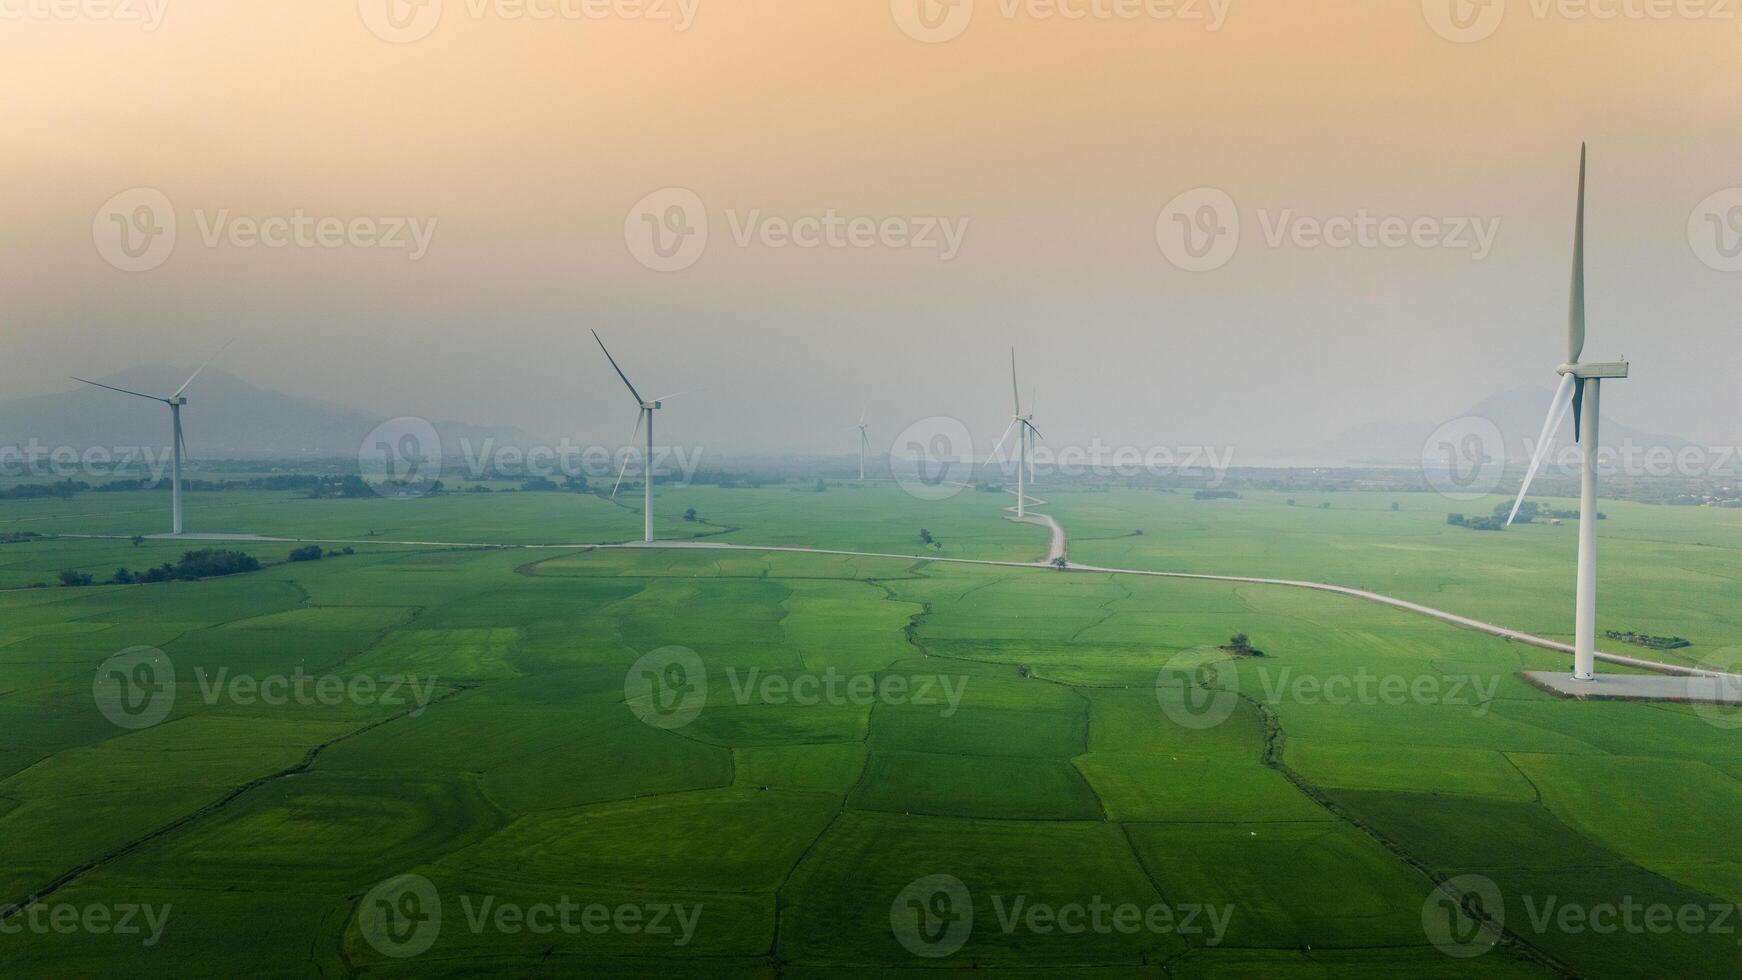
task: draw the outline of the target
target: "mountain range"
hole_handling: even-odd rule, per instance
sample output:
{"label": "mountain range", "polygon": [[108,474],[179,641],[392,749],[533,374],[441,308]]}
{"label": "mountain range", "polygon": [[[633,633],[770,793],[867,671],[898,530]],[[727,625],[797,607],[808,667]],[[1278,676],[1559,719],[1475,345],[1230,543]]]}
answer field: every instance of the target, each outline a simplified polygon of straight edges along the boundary
{"label": "mountain range", "polygon": [[[183,413],[184,435],[189,458],[220,459],[355,458],[366,436],[385,419],[354,409],[258,387],[234,375],[210,367],[188,392],[189,404]],[[163,406],[85,385],[63,392],[0,402],[0,447],[39,445],[44,453],[57,447],[161,447],[169,445],[169,415]],[[518,428],[481,426],[462,422],[430,420],[451,453],[465,440],[476,446],[491,438],[499,445],[530,447],[543,442]],[[192,372],[192,367],[143,366],[91,380],[149,394],[174,392]]]}

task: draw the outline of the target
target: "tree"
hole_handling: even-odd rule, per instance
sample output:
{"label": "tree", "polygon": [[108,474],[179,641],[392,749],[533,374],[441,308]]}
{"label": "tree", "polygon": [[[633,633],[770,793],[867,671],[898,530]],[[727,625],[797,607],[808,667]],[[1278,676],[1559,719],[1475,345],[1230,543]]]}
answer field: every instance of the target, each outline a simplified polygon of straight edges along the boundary
{"label": "tree", "polygon": [[697,512],[694,508],[688,508],[683,515],[683,520],[687,522],[695,522],[699,520]]}
{"label": "tree", "polygon": [[1391,510],[1394,512],[1399,512],[1401,509],[1400,503],[1395,501],[1391,503]]}
{"label": "tree", "polygon": [[291,550],[287,561],[294,562],[305,562],[320,561],[324,555],[324,549],[319,545],[311,545]]}
{"label": "tree", "polygon": [[1448,515],[1447,521],[1448,525],[1455,526],[1465,526],[1467,523],[1467,517],[1462,514],[1454,513]]}
{"label": "tree", "polygon": [[132,545],[137,548],[143,544],[145,539],[142,535],[134,535],[131,540]]}
{"label": "tree", "polygon": [[1243,633],[1236,633],[1230,639],[1228,649],[1238,655],[1247,655],[1253,652],[1249,637]]}
{"label": "tree", "polygon": [[927,529],[922,528],[919,533],[921,541],[928,546],[933,544],[935,540],[931,532]]}
{"label": "tree", "polygon": [[64,570],[59,573],[59,581],[63,587],[81,587],[90,586],[93,582],[93,575],[73,570]]}
{"label": "tree", "polygon": [[[1533,523],[1542,512],[1542,506],[1536,501],[1526,501],[1519,509],[1518,514],[1514,523],[1526,524]],[[1501,503],[1495,507],[1493,514],[1495,519],[1504,524],[1511,513],[1511,504]]]}
{"label": "tree", "polygon": [[123,567],[116,570],[113,580],[116,584],[131,584],[134,580],[133,572]]}

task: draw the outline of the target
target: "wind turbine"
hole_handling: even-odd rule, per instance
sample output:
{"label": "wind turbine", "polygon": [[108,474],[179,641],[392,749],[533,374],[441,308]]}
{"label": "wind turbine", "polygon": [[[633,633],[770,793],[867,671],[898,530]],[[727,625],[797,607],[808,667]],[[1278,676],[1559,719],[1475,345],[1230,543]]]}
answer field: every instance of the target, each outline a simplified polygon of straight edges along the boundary
{"label": "wind turbine", "polygon": [[995,458],[1013,429],[1018,433],[1017,518],[1025,517],[1026,491],[1025,482],[1028,454],[1028,443],[1030,432],[1038,439],[1042,436],[1033,424],[1033,414],[1023,414],[1017,379],[1015,351],[1013,347],[1011,353],[1012,382],[1014,411],[1012,421],[996,444],[988,460],[988,464]]}
{"label": "wind turbine", "polygon": [[[654,542],[652,497],[653,493],[653,441],[654,413],[663,407],[663,401],[676,396],[670,395],[651,401],[642,398],[612,356],[595,330],[593,335],[613,368],[636,400],[639,408],[636,427],[631,436],[631,444],[645,423],[646,437],[644,463],[644,543]],[[614,500],[629,464],[627,453],[612,494]]]}
{"label": "wind turbine", "polygon": [[183,464],[184,442],[181,418],[181,410],[189,401],[183,396],[193,382],[213,360],[229,346],[227,342],[203,362],[174,393],[167,397],[150,395],[76,377],[72,380],[97,387],[166,404],[171,410],[173,436],[172,457],[172,533],[180,536],[184,531],[181,472]]}
{"label": "wind turbine", "polygon": [[857,428],[860,437],[861,451],[860,481],[866,481],[866,458],[870,443],[868,435],[867,420],[867,411],[863,409]]}
{"label": "wind turbine", "polygon": [[1582,145],[1570,305],[1568,362],[1555,369],[1562,377],[1520,493],[1507,524],[1511,526],[1570,409],[1575,418],[1575,438],[1582,446],[1582,475],[1577,582],[1574,680],[1583,681],[1595,680],[1598,461],[1601,384],[1606,379],[1619,380],[1628,378],[1631,366],[1625,361],[1610,363],[1581,363],[1586,340],[1585,248],[1586,151]]}

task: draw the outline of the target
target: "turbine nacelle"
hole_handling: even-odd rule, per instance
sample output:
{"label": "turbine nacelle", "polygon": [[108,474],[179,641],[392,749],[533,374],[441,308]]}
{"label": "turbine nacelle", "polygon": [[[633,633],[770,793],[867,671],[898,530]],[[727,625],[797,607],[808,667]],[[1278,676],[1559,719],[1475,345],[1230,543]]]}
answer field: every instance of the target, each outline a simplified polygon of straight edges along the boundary
{"label": "turbine nacelle", "polygon": [[1563,376],[1571,376],[1582,380],[1625,379],[1629,377],[1630,365],[1627,361],[1620,362],[1587,364],[1563,364],[1556,369],[1557,374]]}

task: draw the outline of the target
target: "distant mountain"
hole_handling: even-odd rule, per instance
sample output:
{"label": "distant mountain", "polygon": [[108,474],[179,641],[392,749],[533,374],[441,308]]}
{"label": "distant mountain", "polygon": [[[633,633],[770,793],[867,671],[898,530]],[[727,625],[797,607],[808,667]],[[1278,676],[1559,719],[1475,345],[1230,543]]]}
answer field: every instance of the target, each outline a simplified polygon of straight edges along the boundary
{"label": "distant mountain", "polygon": [[[1322,449],[1322,455],[1353,464],[1420,464],[1424,445],[1449,419],[1437,422],[1430,421],[1381,423],[1352,429]],[[1522,466],[1528,459],[1541,430],[1554,390],[1543,386],[1523,386],[1487,398],[1462,413],[1462,418],[1492,421],[1505,440],[1507,461]],[[1603,414],[1600,439],[1605,447],[1618,447],[1630,444],[1644,448],[1662,446],[1674,451],[1690,444],[1682,438],[1634,429]],[[1573,423],[1570,415],[1556,441],[1557,450],[1573,444]]]}
{"label": "distant mountain", "polygon": [[[216,368],[207,368],[188,394],[190,404],[184,411],[184,435],[191,459],[355,458],[365,437],[384,419],[357,410],[261,388]],[[163,406],[80,384],[75,390],[42,396],[0,402],[0,446],[71,447],[79,451],[92,447],[166,447],[169,443],[169,413]],[[448,454],[459,455],[463,438],[476,447],[492,437],[498,445],[529,447],[541,442],[520,429],[431,420]],[[193,367],[144,366],[92,380],[141,392],[170,394],[192,373]]]}

